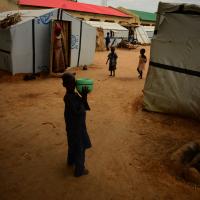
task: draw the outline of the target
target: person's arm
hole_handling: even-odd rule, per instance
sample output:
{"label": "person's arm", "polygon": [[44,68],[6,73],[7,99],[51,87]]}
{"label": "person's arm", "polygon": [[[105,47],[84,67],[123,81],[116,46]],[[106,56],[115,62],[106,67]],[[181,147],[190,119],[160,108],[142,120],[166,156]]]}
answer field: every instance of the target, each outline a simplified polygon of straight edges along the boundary
{"label": "person's arm", "polygon": [[90,110],[90,108],[87,100],[88,88],[87,86],[86,86],[82,88],[82,93],[81,94],[83,103],[86,110]]}
{"label": "person's arm", "polygon": [[147,60],[147,59],[145,55],[144,55],[143,59],[146,64]]}
{"label": "person's arm", "polygon": [[106,65],[108,63],[109,59],[109,57],[106,62]]}
{"label": "person's arm", "polygon": [[107,64],[110,59],[110,55],[109,53],[106,63]]}

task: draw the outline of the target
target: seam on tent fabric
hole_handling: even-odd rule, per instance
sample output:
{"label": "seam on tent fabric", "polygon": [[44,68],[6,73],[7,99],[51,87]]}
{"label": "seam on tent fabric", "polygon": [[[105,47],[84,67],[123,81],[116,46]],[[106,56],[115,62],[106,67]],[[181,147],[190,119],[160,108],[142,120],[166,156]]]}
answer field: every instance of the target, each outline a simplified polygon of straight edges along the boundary
{"label": "seam on tent fabric", "polygon": [[6,50],[0,49],[0,52],[5,52],[3,53],[11,54],[11,52]]}
{"label": "seam on tent fabric", "polygon": [[63,16],[63,9],[61,9],[60,16],[60,20],[62,20]]}
{"label": "seam on tent fabric", "polygon": [[81,49],[82,35],[82,27],[83,23],[84,22],[80,21],[80,33],[79,46],[78,59],[77,64],[77,68],[79,65],[80,57]]}
{"label": "seam on tent fabric", "polygon": [[32,19],[32,49],[33,63],[33,74],[35,74],[35,19]]}
{"label": "seam on tent fabric", "polygon": [[200,15],[200,12],[190,11],[175,11],[171,12],[165,12],[167,13],[178,14],[191,15]]}
{"label": "seam on tent fabric", "polygon": [[190,70],[188,69],[184,69],[179,67],[167,65],[154,62],[150,61],[149,65],[152,65],[150,66],[155,67],[163,69],[177,72],[189,75],[200,77],[200,72],[198,71]]}
{"label": "seam on tent fabric", "polygon": [[60,9],[58,9],[57,16],[57,20],[59,20],[60,14]]}

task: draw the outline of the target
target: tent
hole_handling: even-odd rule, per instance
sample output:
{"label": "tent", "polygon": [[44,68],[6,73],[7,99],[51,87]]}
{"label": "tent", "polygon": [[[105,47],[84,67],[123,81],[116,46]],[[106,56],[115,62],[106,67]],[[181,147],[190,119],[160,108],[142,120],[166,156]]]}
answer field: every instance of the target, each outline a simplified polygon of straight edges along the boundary
{"label": "tent", "polygon": [[0,29],[0,68],[9,71],[13,74],[20,73],[28,73],[39,72],[47,68],[51,68],[52,52],[52,29],[54,22],[58,22],[62,24],[65,29],[65,37],[64,44],[66,48],[65,55],[66,67],[72,67],[82,65],[87,65],[92,64],[93,58],[95,52],[96,36],[96,28],[95,28],[68,14],[61,9],[41,9],[39,10],[26,10],[12,11],[0,13],[0,20],[4,19],[9,14],[20,13],[22,21],[5,29]]}
{"label": "tent", "polygon": [[146,31],[147,34],[149,39],[151,40],[153,38],[155,26],[143,26],[145,31]]}
{"label": "tent", "polygon": [[200,6],[188,4],[178,4],[160,3],[158,9],[158,13],[154,36],[152,40],[151,49],[150,62],[144,89],[144,106],[146,110],[167,113],[171,113],[190,117],[200,119],[200,58],[199,54],[200,48]]}
{"label": "tent", "polygon": [[151,42],[151,40],[150,40],[146,31],[144,27],[145,26],[136,26],[135,29],[135,37],[140,44],[150,44]]}
{"label": "tent", "polygon": [[117,44],[121,42],[122,39],[126,39],[127,40],[128,38],[129,30],[126,28],[116,23],[107,22],[93,21],[86,21],[86,23],[87,23],[94,27],[98,28],[102,28],[104,32],[104,38],[106,38],[107,34],[107,32],[109,32],[111,37],[111,42],[112,46],[117,46]]}

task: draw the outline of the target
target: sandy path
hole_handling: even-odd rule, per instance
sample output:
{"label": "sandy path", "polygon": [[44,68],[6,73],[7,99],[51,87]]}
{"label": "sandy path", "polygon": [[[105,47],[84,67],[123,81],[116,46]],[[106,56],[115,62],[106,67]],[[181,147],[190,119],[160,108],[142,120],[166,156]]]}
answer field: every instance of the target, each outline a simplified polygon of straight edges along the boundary
{"label": "sandy path", "polygon": [[92,110],[87,115],[88,130],[94,147],[87,151],[86,164],[91,173],[87,176],[76,179],[72,175],[72,169],[66,167],[65,161],[67,149],[65,127],[63,116],[63,103],[64,89],[61,84],[61,80],[56,78],[40,79],[28,82],[17,80],[1,81],[0,86],[0,158],[0,200],[20,199],[27,200],[45,199],[54,200],[60,199],[73,200],[81,199],[86,200],[110,200],[127,199],[136,200],[179,199],[184,200],[188,199],[197,200],[200,196],[200,190],[177,179],[171,173],[168,162],[169,154],[186,142],[199,138],[200,124],[192,120],[184,119],[172,116],[143,112],[141,108],[141,97],[144,80],[138,80],[136,70],[139,49],[135,50],[117,50],[119,58],[118,67],[115,78],[110,77],[105,64],[107,52],[96,53],[94,64],[88,71],[72,70],[77,72],[77,77],[89,77],[95,80],[95,89],[89,96],[90,105]]}

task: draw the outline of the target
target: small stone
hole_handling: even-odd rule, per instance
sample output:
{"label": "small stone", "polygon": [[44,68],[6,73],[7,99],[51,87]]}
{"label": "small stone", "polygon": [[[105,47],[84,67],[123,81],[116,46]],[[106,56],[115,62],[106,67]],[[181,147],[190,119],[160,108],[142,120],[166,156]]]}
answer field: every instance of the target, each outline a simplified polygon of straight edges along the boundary
{"label": "small stone", "polygon": [[199,185],[200,183],[200,174],[197,169],[193,168],[189,168],[186,173],[185,176],[185,178],[186,180]]}

